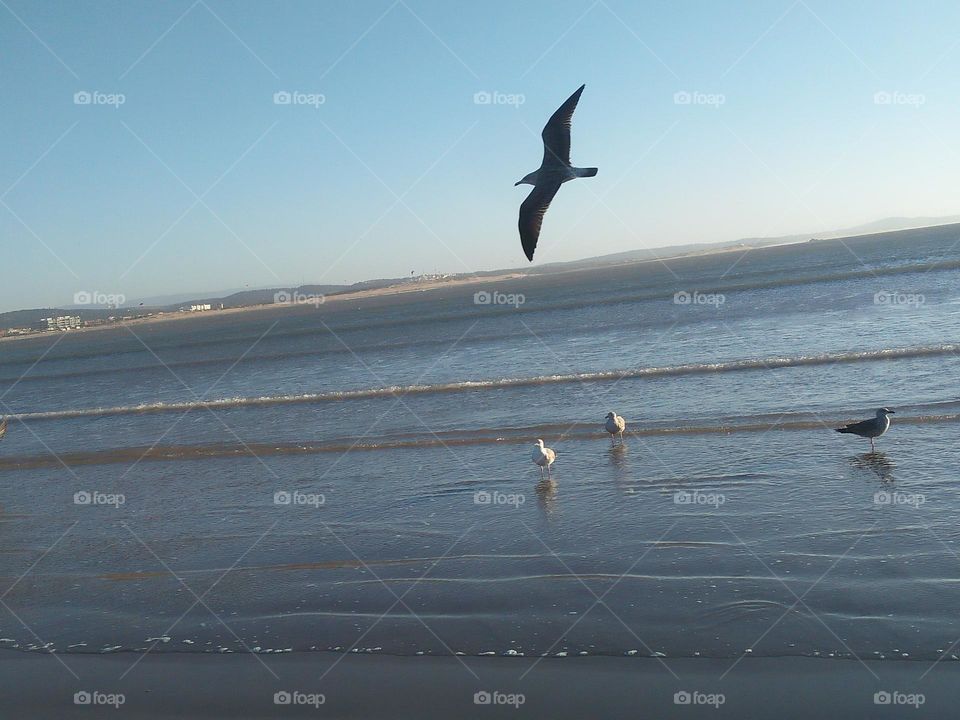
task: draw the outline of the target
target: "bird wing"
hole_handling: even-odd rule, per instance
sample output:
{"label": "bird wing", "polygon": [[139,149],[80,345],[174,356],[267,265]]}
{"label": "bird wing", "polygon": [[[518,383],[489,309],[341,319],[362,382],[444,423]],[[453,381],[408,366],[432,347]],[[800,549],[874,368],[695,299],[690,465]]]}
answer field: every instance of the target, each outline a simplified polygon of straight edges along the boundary
{"label": "bird wing", "polygon": [[6,434],[8,422],[5,418],[0,423],[0,439]]}
{"label": "bird wing", "polygon": [[839,431],[857,434],[865,432],[869,432],[876,429],[875,422],[873,419],[870,419],[846,425],[839,429]]}
{"label": "bird wing", "polygon": [[532,262],[541,229],[543,218],[549,206],[560,187],[560,182],[549,183],[545,182],[535,186],[520,206],[518,225],[523,250],[528,260]]}
{"label": "bird wing", "polygon": [[570,162],[571,128],[573,114],[585,85],[581,85],[555,112],[550,118],[544,127],[541,135],[544,145],[544,156],[542,165],[545,167],[561,163],[569,167]]}

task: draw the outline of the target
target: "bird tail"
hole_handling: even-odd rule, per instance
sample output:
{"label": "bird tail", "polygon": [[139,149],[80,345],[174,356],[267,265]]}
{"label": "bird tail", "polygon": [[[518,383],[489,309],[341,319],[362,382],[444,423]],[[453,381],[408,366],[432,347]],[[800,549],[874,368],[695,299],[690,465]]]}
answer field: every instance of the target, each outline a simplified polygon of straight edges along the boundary
{"label": "bird tail", "polygon": [[850,433],[851,431],[846,428],[839,428],[834,430],[836,431],[834,432],[843,433]]}
{"label": "bird tail", "polygon": [[575,168],[575,172],[577,177],[591,177],[596,176],[598,172],[598,168]]}

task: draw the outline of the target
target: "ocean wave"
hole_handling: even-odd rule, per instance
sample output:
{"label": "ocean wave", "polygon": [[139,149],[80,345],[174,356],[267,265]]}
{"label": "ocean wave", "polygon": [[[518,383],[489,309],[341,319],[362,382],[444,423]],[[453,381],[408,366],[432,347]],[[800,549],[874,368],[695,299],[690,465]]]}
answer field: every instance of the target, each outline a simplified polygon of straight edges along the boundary
{"label": "ocean wave", "polygon": [[[185,461],[248,457],[257,458],[280,456],[415,449],[503,444],[510,445],[531,443],[537,437],[556,438],[551,442],[578,441],[606,441],[610,437],[595,422],[518,427],[426,432],[421,435],[410,433],[377,437],[369,436],[321,441],[248,442],[244,441],[200,444],[181,444],[117,447],[94,450],[64,451],[53,454],[0,457],[0,470],[21,470],[52,467],[139,463],[147,461]],[[843,423],[850,418],[835,416],[824,417],[813,413],[794,413],[792,417],[745,416],[704,421],[699,424],[663,423],[641,427],[633,426],[624,436],[638,438],[664,436],[760,433],[771,431],[820,431]],[[897,425],[916,425],[960,422],[960,401],[913,405],[913,414],[898,416]],[[957,412],[945,412],[945,406],[952,406]]]}
{"label": "ocean wave", "polygon": [[[330,328],[339,335],[347,336],[355,332],[366,333],[379,329],[397,329],[412,325],[456,323],[505,315],[518,316],[630,303],[672,300],[678,288],[671,283],[669,287],[661,286],[641,292],[617,292],[601,298],[593,292],[551,302],[528,303],[520,307],[505,309],[494,306],[478,308],[472,302],[475,284],[453,289],[470,298],[469,304],[448,312],[416,313],[402,317],[368,319],[363,322],[335,323],[335,315],[325,316]],[[739,282],[711,283],[707,281],[696,283],[699,292],[729,294],[743,292],[909,274],[950,271],[960,269],[960,260],[946,259],[933,261],[911,262],[893,266],[824,271],[768,278],[767,271],[742,275]],[[28,365],[42,358],[47,362],[69,361],[100,358],[104,356],[147,355],[151,352],[138,344],[128,348],[115,348],[105,353],[101,347],[80,349],[20,358],[0,359],[0,366]],[[254,333],[242,333],[226,337],[200,337],[185,335],[173,341],[154,344],[151,350],[158,352],[234,344],[245,348],[260,338],[261,328]],[[272,342],[327,334],[328,327],[312,325],[308,327],[279,327],[263,341]],[[267,353],[244,358],[243,363],[312,355],[337,354],[351,351],[339,346],[301,351]],[[99,368],[54,374],[13,377],[14,381],[29,381],[33,378],[74,377],[102,372]],[[449,344],[449,338],[433,340],[372,345],[368,349],[387,349],[430,344]],[[172,367],[234,362],[234,358],[194,360],[168,364]],[[464,342],[481,342],[513,337],[509,334],[464,339]],[[116,368],[109,373],[155,369],[156,365]],[[628,323],[637,326],[670,325],[672,320],[654,320],[643,323]],[[695,257],[675,259],[670,262],[703,259]],[[8,382],[10,378],[0,378],[0,384]],[[578,272],[588,273],[600,270],[583,270]],[[362,349],[352,344],[354,350]]]}
{"label": "ocean wave", "polygon": [[951,343],[937,345],[805,355],[744,359],[713,363],[695,363],[679,365],[511,378],[469,380],[432,384],[397,385],[313,393],[250,397],[237,397],[203,400],[147,403],[112,407],[78,408],[12,414],[11,418],[31,421],[163,413],[177,413],[206,409],[211,410],[298,404],[313,404],[416,395],[481,391],[559,384],[584,383],[761,370],[846,363],[871,362],[950,355],[960,352],[960,344]]}

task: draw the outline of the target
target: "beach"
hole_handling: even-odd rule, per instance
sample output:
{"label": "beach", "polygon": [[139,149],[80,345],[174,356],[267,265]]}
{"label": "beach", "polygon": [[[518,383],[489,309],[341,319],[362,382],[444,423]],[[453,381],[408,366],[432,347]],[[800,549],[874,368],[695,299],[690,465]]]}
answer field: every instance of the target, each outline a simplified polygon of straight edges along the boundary
{"label": "beach", "polygon": [[[840,243],[823,242],[566,273],[490,280],[292,308],[206,315],[190,323],[156,323],[5,344],[0,359],[0,390],[10,429],[0,444],[0,529],[5,535],[0,650],[10,701],[40,717],[70,717],[74,692],[124,693],[124,710],[135,717],[280,716],[273,692],[323,693],[323,707],[289,711],[345,717],[619,716],[642,706],[656,716],[744,717],[775,708],[777,716],[874,717],[906,710],[874,705],[874,692],[926,697],[916,716],[942,714],[949,703],[960,638],[956,466],[960,400],[953,385],[960,368],[959,262],[952,229],[934,228]],[[832,431],[883,406],[897,410],[891,428],[872,453],[866,440]],[[542,481],[529,453],[538,437],[557,452],[551,482]],[[601,424],[611,409],[627,419],[623,445],[613,444]],[[523,707],[472,701],[482,691],[525,695]]]}
{"label": "beach", "polygon": [[[417,293],[428,293],[439,290],[448,290],[466,286],[481,285],[493,288],[505,283],[525,279],[529,274],[521,272],[494,272],[481,275],[459,274],[448,278],[400,282],[384,287],[343,291],[326,295],[318,302],[315,296],[305,295],[301,302],[283,302],[236,307],[197,312],[176,312],[167,310],[155,315],[71,329],[69,333],[91,332],[114,330],[125,327],[134,328],[149,324],[179,321],[188,321],[214,317],[226,317],[247,313],[281,313],[299,309],[303,306],[314,307],[320,304],[344,302],[360,302]],[[619,266],[641,266],[653,263],[665,263],[683,258],[730,253],[744,253],[757,248],[739,245],[726,247],[705,249],[679,255],[668,255],[661,258],[618,263]],[[599,271],[596,267],[575,267],[568,269],[551,270],[551,274],[565,273],[574,274]],[[25,335],[9,335],[0,337],[0,342],[35,339],[45,335],[36,333]],[[118,313],[137,308],[118,308]],[[779,247],[783,245],[767,245],[763,247]]]}

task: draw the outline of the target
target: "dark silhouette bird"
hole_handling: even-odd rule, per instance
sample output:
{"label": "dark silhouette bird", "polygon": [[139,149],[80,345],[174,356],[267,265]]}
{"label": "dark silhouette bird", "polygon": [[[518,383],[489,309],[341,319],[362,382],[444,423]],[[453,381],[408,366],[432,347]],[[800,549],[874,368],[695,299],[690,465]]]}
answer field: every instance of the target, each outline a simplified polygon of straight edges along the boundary
{"label": "dark silhouette bird", "polygon": [[544,216],[551,202],[563,183],[578,177],[591,177],[597,174],[598,168],[582,168],[572,167],[570,160],[571,126],[573,114],[585,85],[581,85],[556,111],[547,122],[541,134],[544,146],[543,160],[539,169],[528,174],[514,185],[530,184],[535,187],[521,205],[518,226],[523,250],[528,260],[532,262]]}
{"label": "dark silhouette bird", "polygon": [[889,414],[895,414],[895,411],[885,407],[877,409],[875,418],[849,424],[835,430],[839,433],[853,434],[869,439],[871,444],[871,450],[875,451],[874,439],[883,435],[888,429],[890,425],[890,421]]}

